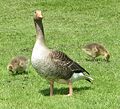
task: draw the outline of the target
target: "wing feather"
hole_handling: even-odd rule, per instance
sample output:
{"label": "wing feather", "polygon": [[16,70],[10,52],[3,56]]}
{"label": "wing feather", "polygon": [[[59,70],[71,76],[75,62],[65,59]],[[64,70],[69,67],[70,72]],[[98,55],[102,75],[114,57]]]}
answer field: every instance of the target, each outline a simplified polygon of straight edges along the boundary
{"label": "wing feather", "polygon": [[77,63],[75,62],[71,59],[64,53],[59,51],[51,51],[51,53],[49,55],[52,61],[60,72],[59,77],[61,74],[61,77],[65,79],[65,78],[68,79],[74,74],[72,73],[78,73],[83,72],[81,73],[86,72],[88,75],[89,73]]}

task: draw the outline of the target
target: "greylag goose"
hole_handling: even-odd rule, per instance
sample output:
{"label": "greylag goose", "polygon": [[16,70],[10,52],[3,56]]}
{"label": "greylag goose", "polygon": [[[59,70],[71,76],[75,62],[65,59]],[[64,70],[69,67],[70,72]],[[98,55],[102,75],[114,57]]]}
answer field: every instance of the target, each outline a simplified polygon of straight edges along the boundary
{"label": "greylag goose", "polygon": [[92,44],[88,44],[81,49],[88,55],[93,58],[94,61],[95,59],[95,58],[101,55],[104,56],[105,60],[108,61],[109,61],[110,55],[108,51],[107,52],[107,48],[106,50],[105,47],[97,43],[90,43]]}
{"label": "greylag goose", "polygon": [[12,58],[7,66],[7,68],[11,73],[12,71],[12,74],[26,72],[28,70],[29,60],[27,57],[23,56],[17,56],[13,58]]}
{"label": "greylag goose", "polygon": [[43,27],[42,21],[43,15],[42,17],[41,11],[37,10],[35,13],[34,17],[34,21],[36,30],[36,40],[32,53],[31,60],[33,68],[37,71],[39,75],[46,79],[50,82],[50,96],[54,95],[53,94],[53,89],[54,81],[57,82],[61,83],[65,83],[69,85],[69,92],[68,96],[71,96],[73,91],[72,88],[72,82],[76,80],[83,79],[87,80],[87,81],[91,82],[93,79],[84,73],[85,72],[89,74],[88,72],[77,63],[75,62],[71,59],[64,53],[60,51],[57,51],[49,49],[45,44],[44,30]]}

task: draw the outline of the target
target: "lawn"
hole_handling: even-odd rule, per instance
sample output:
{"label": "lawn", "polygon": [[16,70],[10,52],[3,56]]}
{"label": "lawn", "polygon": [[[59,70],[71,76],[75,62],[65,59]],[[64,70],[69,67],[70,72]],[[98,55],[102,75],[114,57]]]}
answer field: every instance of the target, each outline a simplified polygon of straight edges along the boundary
{"label": "lawn", "polygon": [[[119,57],[120,49],[120,0],[0,0],[0,109],[120,109],[120,66],[119,68],[120,60],[120,55]],[[71,58],[76,61],[88,71],[94,79],[94,83],[91,84],[83,80],[73,83],[73,90],[74,88],[73,96],[69,97],[63,95],[68,94],[68,87],[67,85],[55,83],[54,93],[54,97],[49,97],[49,84],[46,80],[41,78],[30,65],[28,74],[17,75],[15,76],[10,75],[6,68],[8,63],[11,58],[17,55],[24,55],[30,58],[35,41],[35,31],[33,19],[33,15],[36,9],[41,9],[44,17],[43,22],[45,31],[46,43],[49,48],[53,48],[64,52]],[[99,61],[92,62],[90,61],[86,61],[87,56],[85,54],[81,49],[82,46],[86,44],[92,42],[97,42],[103,44],[109,51],[111,55],[109,63],[102,61],[102,57],[98,57]]]}

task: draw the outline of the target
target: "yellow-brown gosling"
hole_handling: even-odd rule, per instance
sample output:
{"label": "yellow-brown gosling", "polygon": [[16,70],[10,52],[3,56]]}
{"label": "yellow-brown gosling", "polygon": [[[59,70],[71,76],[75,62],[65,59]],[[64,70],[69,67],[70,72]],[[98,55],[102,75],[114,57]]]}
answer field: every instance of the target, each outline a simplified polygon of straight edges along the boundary
{"label": "yellow-brown gosling", "polygon": [[94,61],[96,57],[100,56],[100,55],[104,57],[106,61],[109,61],[110,55],[107,49],[103,46],[97,43],[93,43],[85,45],[82,49],[86,54],[93,58]]}
{"label": "yellow-brown gosling", "polygon": [[13,58],[12,58],[7,66],[7,69],[13,74],[15,74],[25,72],[28,70],[29,61],[30,61],[27,57],[23,56],[17,56]]}

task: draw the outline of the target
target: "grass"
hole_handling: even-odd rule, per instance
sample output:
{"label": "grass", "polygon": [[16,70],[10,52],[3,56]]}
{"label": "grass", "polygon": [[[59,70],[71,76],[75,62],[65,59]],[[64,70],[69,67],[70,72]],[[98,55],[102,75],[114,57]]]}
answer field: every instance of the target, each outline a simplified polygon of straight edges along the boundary
{"label": "grass", "polygon": [[[120,1],[118,0],[58,0],[7,0],[0,0],[0,19],[0,82],[0,109],[54,109],[62,109],[60,108],[69,109],[120,109],[120,71],[119,64],[120,60],[119,56],[120,46]],[[74,89],[74,93],[72,97],[67,97],[63,95],[68,93],[68,86],[56,83],[55,84],[55,93],[53,97],[49,97],[49,86],[48,82],[40,77],[34,70],[31,65],[29,74],[26,74],[14,76],[9,75],[6,67],[8,63],[11,58],[17,55],[27,55],[30,59],[35,40],[35,32],[33,20],[33,14],[36,9],[41,9],[43,13],[44,19],[43,21],[45,30],[46,40],[47,45],[52,48],[63,51],[87,70],[88,70],[94,79],[94,84],[92,85],[85,81],[78,81],[73,84]],[[81,47],[87,43],[91,42],[98,42],[104,45],[109,50],[111,55],[110,62],[108,63],[101,61],[96,62],[86,61],[86,55],[81,51]]]}

